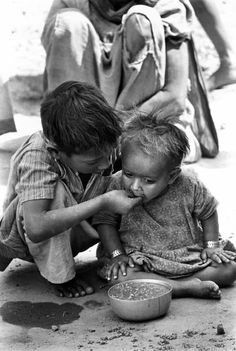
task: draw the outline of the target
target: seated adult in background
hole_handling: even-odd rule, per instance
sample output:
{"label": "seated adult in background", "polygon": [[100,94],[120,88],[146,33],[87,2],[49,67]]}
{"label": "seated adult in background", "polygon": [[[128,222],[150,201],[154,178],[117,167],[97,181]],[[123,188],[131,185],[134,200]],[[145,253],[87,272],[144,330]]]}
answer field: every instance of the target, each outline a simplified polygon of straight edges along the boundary
{"label": "seated adult in background", "polygon": [[188,0],[71,0],[54,0],[48,15],[42,35],[42,43],[46,51],[45,90],[52,90],[64,81],[72,79],[84,81],[99,87],[110,105],[120,110],[126,111],[135,108],[147,112],[154,110],[161,116],[179,115],[185,124],[185,130],[190,142],[190,152],[187,156],[186,162],[196,162],[201,156],[201,148],[194,132],[194,112],[187,100],[189,68],[188,55],[188,42],[191,37],[193,10]]}

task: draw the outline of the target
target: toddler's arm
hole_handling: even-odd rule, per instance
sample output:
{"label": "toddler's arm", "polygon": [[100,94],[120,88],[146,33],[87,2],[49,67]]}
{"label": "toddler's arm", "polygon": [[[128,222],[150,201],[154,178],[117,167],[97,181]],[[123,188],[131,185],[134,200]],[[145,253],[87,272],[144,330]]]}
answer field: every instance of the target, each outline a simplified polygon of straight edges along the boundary
{"label": "toddler's arm", "polygon": [[236,253],[229,251],[224,251],[220,246],[219,237],[219,233],[218,216],[217,211],[215,211],[212,216],[205,220],[201,222],[202,224],[204,239],[205,248],[203,250],[201,254],[203,261],[207,260],[207,258],[211,258],[214,261],[218,263],[227,263],[231,260],[234,260],[236,256]]}
{"label": "toddler's arm", "polygon": [[117,229],[114,226],[106,224],[101,224],[96,227],[105,250],[110,256],[112,261],[110,266],[107,271],[107,277],[106,277],[108,281],[112,279],[117,279],[120,271],[123,275],[127,275],[127,265],[133,269],[134,265],[132,258],[126,255],[126,254],[121,243]]}

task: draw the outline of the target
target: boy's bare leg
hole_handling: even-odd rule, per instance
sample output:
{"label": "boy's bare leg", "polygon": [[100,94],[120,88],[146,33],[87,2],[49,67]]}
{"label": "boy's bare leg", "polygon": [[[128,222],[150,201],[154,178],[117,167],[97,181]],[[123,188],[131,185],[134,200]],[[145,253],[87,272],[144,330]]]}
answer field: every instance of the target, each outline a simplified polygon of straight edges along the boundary
{"label": "boy's bare leg", "polygon": [[[54,287],[56,294],[62,297],[78,297],[93,293],[94,291],[93,287],[81,279],[75,273],[75,265],[74,258],[78,253],[83,251],[92,246],[99,241],[98,234],[87,221],[82,221],[79,225],[47,240],[39,243],[33,243],[26,235],[26,239],[29,250],[42,276]],[[67,187],[64,183],[59,181],[55,191],[54,198],[51,203],[50,208],[51,209],[63,208],[69,205],[72,206],[76,204],[75,200]],[[24,231],[21,235],[24,236]]]}
{"label": "boy's bare leg", "polygon": [[[84,251],[90,247],[98,243],[99,239],[98,233],[96,231],[87,221],[83,221],[71,231],[71,246],[74,257],[80,252]],[[54,285],[57,295],[64,297],[75,297],[84,296],[88,294],[92,294],[94,292],[94,288],[87,283],[81,279],[76,275],[74,279],[73,279],[68,282],[61,284],[56,284]]]}

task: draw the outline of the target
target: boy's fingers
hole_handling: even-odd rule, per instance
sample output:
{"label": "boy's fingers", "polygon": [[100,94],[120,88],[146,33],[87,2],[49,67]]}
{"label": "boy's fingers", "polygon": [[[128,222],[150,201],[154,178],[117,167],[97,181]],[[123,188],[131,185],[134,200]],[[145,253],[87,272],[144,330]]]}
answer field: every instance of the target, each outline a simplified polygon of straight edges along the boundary
{"label": "boy's fingers", "polygon": [[132,202],[133,207],[136,206],[142,202],[142,197],[137,197],[133,198],[130,198],[130,199]]}

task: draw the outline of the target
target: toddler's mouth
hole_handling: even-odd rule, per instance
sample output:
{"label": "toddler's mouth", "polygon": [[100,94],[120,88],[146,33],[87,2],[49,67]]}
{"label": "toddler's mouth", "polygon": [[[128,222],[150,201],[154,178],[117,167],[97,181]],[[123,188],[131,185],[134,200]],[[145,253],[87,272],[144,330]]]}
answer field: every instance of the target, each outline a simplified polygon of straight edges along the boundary
{"label": "toddler's mouth", "polygon": [[128,192],[128,196],[132,198],[139,197],[145,198],[144,197],[144,195],[142,191],[138,191],[134,192],[130,190]]}

